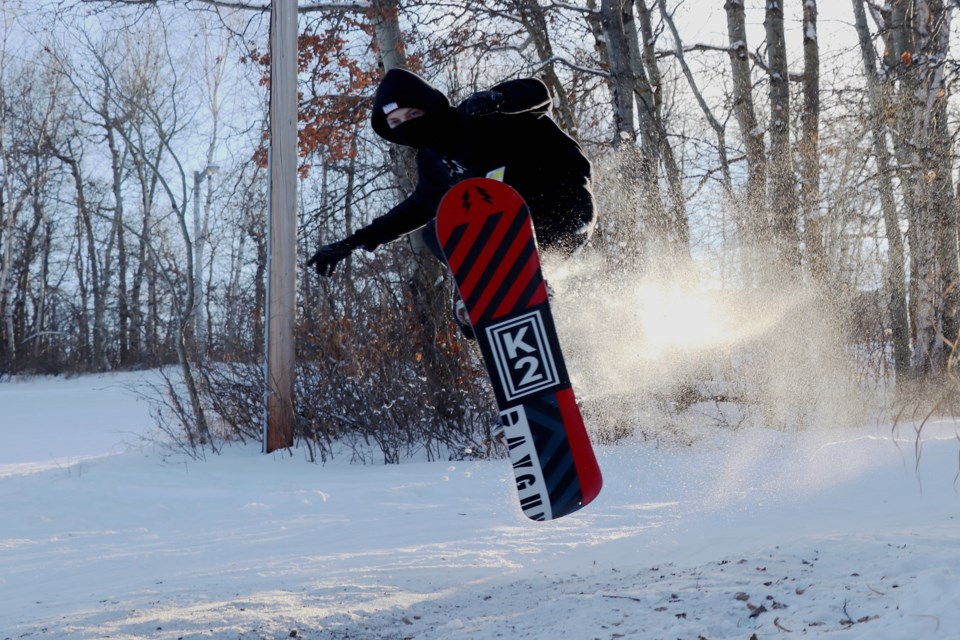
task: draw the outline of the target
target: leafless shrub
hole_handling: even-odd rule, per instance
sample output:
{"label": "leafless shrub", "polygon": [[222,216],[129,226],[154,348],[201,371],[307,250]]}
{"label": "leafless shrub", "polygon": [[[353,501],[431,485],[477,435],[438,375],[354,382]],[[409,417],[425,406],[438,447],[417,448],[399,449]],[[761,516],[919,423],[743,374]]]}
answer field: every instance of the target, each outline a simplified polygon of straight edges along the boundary
{"label": "leafless shrub", "polygon": [[[434,460],[490,455],[491,432],[498,418],[487,378],[477,349],[459,335],[448,310],[449,291],[426,297],[440,300],[435,310],[427,305],[399,271],[384,277],[391,267],[380,258],[359,267],[365,271],[362,287],[354,287],[347,277],[322,282],[326,295],[315,295],[305,306],[298,325],[298,359],[295,395],[296,413],[295,438],[310,460],[324,462],[345,451],[354,461],[396,463],[412,457]],[[199,436],[194,419],[178,385],[167,377],[155,412],[161,427],[177,446],[195,457],[205,450],[216,452],[227,442],[261,442],[265,391],[261,355],[235,348],[231,361],[193,363],[204,408],[210,413],[210,442]]]}

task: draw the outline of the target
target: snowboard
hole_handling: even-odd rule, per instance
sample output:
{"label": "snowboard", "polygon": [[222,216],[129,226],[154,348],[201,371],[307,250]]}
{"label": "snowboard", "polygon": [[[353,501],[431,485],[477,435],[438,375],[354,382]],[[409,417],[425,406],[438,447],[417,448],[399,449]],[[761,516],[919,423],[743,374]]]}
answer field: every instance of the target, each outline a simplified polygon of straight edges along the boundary
{"label": "snowboard", "polygon": [[529,211],[522,197],[510,185],[488,178],[470,178],[450,188],[439,206],[436,224],[440,244],[470,318],[496,397],[504,439],[513,466],[522,512],[532,520],[545,521],[568,515],[589,504],[600,493],[602,477],[568,376],[552,316]]}

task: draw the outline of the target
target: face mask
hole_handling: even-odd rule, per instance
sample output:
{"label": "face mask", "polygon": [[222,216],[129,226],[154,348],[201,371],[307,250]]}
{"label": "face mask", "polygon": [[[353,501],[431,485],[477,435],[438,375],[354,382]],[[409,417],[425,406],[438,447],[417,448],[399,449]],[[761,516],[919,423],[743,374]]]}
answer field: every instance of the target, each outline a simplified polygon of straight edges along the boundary
{"label": "face mask", "polygon": [[437,114],[427,113],[419,117],[404,122],[390,131],[390,139],[396,143],[417,148],[429,148],[441,151],[449,140],[451,133],[447,119]]}

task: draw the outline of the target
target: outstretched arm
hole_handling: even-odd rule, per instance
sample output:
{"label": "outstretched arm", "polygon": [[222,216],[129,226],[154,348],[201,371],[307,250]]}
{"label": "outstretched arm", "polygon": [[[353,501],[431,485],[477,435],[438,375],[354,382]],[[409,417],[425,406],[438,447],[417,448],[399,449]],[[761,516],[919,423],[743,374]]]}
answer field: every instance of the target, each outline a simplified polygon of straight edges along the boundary
{"label": "outstretched arm", "polygon": [[431,220],[434,214],[429,208],[422,206],[420,193],[414,193],[382,216],[374,219],[370,224],[354,233],[352,237],[356,239],[358,245],[369,251],[398,238],[417,229]]}
{"label": "outstretched arm", "polygon": [[361,247],[368,251],[372,251],[382,245],[392,241],[421,227],[432,220],[443,193],[437,186],[441,184],[429,170],[430,162],[425,161],[422,152],[417,156],[418,170],[418,186],[412,194],[385,214],[375,219],[368,225],[356,231],[345,239],[322,247],[307,264],[314,267],[320,275],[328,276],[332,274],[340,262],[348,257],[357,248]]}
{"label": "outstretched arm", "polygon": [[375,219],[368,225],[358,230],[342,240],[322,246],[306,264],[315,268],[318,274],[328,277],[334,273],[338,264],[350,256],[354,250],[361,247],[371,252],[381,245],[391,241],[425,224],[429,219],[421,221],[424,217],[416,202],[414,194],[393,208],[388,213]]}

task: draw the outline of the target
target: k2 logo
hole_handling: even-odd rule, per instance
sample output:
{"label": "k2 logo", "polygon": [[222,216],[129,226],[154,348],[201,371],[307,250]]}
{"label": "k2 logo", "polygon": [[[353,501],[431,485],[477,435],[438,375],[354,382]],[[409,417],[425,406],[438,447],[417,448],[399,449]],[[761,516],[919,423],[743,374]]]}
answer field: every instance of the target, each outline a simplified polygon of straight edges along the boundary
{"label": "k2 logo", "polygon": [[486,330],[505,398],[509,401],[552,387],[560,383],[556,365],[550,349],[547,334],[540,311],[535,310],[521,316],[490,326]]}

